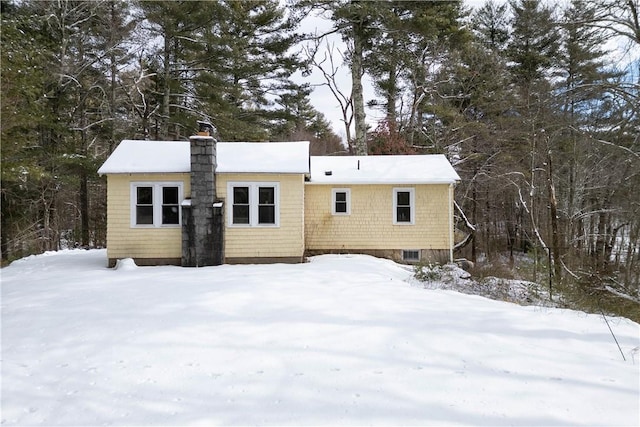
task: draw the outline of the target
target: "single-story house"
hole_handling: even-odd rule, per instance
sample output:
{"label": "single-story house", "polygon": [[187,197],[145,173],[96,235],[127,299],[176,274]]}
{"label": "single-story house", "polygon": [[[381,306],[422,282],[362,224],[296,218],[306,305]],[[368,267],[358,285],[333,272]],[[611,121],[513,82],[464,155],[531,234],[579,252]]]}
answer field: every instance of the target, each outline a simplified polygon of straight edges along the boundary
{"label": "single-story house", "polygon": [[185,141],[122,141],[97,172],[107,176],[107,250],[110,267],[123,258],[133,258],[138,265],[173,264],[187,266],[219,265],[225,263],[301,262],[309,255],[328,253],[363,253],[409,262],[424,260],[439,262],[451,261],[454,243],[453,192],[459,177],[444,155],[362,156],[309,156],[309,142],[218,142],[205,131]]}

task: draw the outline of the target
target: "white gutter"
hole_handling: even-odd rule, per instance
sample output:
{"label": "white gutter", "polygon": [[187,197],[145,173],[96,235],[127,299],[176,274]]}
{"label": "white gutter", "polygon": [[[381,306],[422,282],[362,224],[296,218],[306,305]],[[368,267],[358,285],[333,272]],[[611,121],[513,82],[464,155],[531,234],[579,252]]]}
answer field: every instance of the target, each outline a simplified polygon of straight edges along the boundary
{"label": "white gutter", "polygon": [[452,185],[456,182],[449,180],[439,181],[429,180],[423,181],[410,179],[405,181],[393,180],[386,181],[370,179],[372,180],[339,180],[331,181],[325,180],[319,181],[312,178],[310,181],[306,181],[304,185],[377,185],[396,185],[400,186],[419,185]]}
{"label": "white gutter", "polygon": [[454,237],[453,214],[453,194],[454,184],[450,184],[449,187],[449,228],[450,246],[449,250],[450,254],[450,258],[449,262],[453,262],[453,257]]}

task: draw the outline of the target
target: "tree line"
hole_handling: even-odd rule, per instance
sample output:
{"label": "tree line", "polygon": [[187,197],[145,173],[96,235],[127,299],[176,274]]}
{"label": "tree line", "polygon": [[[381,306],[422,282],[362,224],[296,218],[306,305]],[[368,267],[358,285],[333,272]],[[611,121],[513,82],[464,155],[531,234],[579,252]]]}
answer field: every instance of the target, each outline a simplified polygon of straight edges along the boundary
{"label": "tree line", "polygon": [[215,124],[220,141],[311,140],[315,151],[333,152],[342,150],[342,145],[327,121],[309,102],[310,84],[296,83],[291,76],[304,65],[295,50],[302,37],[297,31],[297,11],[282,6],[279,1],[136,1],[122,0],[72,1],[2,1],[2,258],[6,259],[67,246],[105,246],[105,184],[95,172],[122,139],[181,140],[192,134],[197,120],[207,120]]}
{"label": "tree line", "polygon": [[[214,123],[221,141],[311,140],[313,154],[410,154],[445,153],[463,178],[456,191],[457,255],[490,262],[502,259],[514,265],[523,254],[533,261],[531,274],[536,281],[550,272],[552,282],[599,301],[637,305],[640,298],[640,130],[640,29],[638,0],[575,0],[560,4],[532,0],[488,1],[474,11],[457,1],[262,0],[171,1],[2,1],[2,256],[4,260],[68,245],[105,246],[105,184],[95,171],[121,139],[187,139],[196,120],[206,119]],[[342,113],[346,147],[310,102],[311,84],[304,81],[312,72],[321,75]],[[312,32],[300,25],[312,17],[329,20],[333,27],[323,34]],[[375,99],[364,100],[363,78],[374,85]],[[378,125],[368,126],[365,107],[377,111]],[[347,67],[351,80],[347,88],[338,77],[341,65]],[[343,42],[337,47],[328,41],[337,34]]]}

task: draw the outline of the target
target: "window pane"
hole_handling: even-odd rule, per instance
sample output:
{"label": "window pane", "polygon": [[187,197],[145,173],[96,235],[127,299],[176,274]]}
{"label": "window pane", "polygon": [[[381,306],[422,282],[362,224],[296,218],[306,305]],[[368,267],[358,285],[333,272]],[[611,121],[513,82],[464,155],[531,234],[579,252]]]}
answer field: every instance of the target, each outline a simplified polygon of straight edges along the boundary
{"label": "window pane", "polygon": [[259,197],[258,204],[258,224],[275,224],[275,187],[259,187],[258,192]]}
{"label": "window pane", "polygon": [[272,187],[259,187],[259,204],[274,204],[275,196],[275,189]]}
{"label": "window pane", "polygon": [[338,213],[346,213],[347,211],[347,206],[346,202],[343,202],[337,201],[335,205],[335,212]]}
{"label": "window pane", "polygon": [[178,203],[178,187],[163,187],[163,204],[166,205],[177,205]]}
{"label": "window pane", "polygon": [[233,190],[233,203],[236,204],[248,204],[249,202],[249,187],[234,187]]}
{"label": "window pane", "polygon": [[259,215],[258,222],[260,224],[275,224],[275,206],[271,206],[265,205],[267,206],[260,206],[258,211]]}
{"label": "window pane", "polygon": [[410,204],[410,193],[408,192],[397,192],[397,205],[400,206],[409,206]]}
{"label": "window pane", "polygon": [[336,192],[335,195],[336,201],[339,202],[346,202],[346,192]]}
{"label": "window pane", "polygon": [[249,205],[233,205],[233,224],[249,224]]}
{"label": "window pane", "polygon": [[136,187],[136,224],[141,225],[153,225],[153,187]]}
{"label": "window pane", "polygon": [[136,206],[136,224],[140,225],[149,224],[153,224],[153,206]]}
{"label": "window pane", "polygon": [[162,224],[179,224],[179,210],[178,206],[162,206]]}
{"label": "window pane", "polygon": [[180,224],[179,218],[178,193],[178,187],[163,187],[162,190],[163,197],[162,216],[162,224]]}
{"label": "window pane", "polygon": [[139,205],[151,205],[153,202],[153,191],[152,187],[137,187],[137,199],[136,204]]}
{"label": "window pane", "polygon": [[410,207],[403,207],[399,206],[398,208],[397,206],[397,222],[411,222]]}

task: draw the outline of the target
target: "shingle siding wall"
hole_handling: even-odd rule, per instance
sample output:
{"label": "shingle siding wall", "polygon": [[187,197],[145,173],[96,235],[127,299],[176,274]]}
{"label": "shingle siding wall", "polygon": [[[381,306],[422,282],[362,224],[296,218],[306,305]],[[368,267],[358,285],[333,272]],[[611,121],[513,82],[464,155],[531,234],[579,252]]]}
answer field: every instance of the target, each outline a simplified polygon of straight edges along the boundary
{"label": "shingle siding wall", "polygon": [[[238,259],[302,259],[304,252],[367,251],[413,249],[446,251],[450,249],[450,215],[451,209],[449,193],[452,189],[447,185],[372,185],[334,186],[338,188],[350,188],[351,215],[343,216],[331,215],[332,185],[305,185],[303,174],[217,174],[216,187],[218,199],[227,200],[227,182],[279,182],[280,221],[278,227],[229,227],[226,211],[232,207],[225,202],[225,257],[229,260]],[[108,174],[108,223],[107,234],[108,256],[110,260],[128,257],[165,260],[181,258],[181,228],[132,228],[130,216],[131,208],[130,194],[131,182],[183,182],[184,197],[190,197],[190,174]],[[414,225],[393,225],[393,191],[394,187],[415,188],[416,211]]]}
{"label": "shingle siding wall", "polygon": [[130,257],[134,258],[181,259],[181,227],[163,228],[132,228],[130,216],[131,210],[131,182],[182,182],[185,197],[190,194],[189,174],[110,174],[107,178],[107,250],[109,259],[117,259]]}
{"label": "shingle siding wall", "polygon": [[[304,176],[300,174],[218,174],[216,187],[218,199],[227,200],[227,181],[242,182],[279,182],[280,226],[275,228],[266,228],[254,227],[240,228],[227,226],[227,217],[225,211],[225,257],[229,259],[274,258],[302,259],[304,250]],[[131,228],[130,211],[131,213],[130,188],[131,182],[183,182],[185,198],[190,196],[189,174],[116,174],[108,176],[108,212],[108,220],[107,243],[109,260],[118,259],[127,257],[157,259],[181,259],[182,228]],[[232,208],[225,203],[224,210]]]}
{"label": "shingle siding wall", "polygon": [[[225,258],[230,259],[275,258],[294,258],[302,260],[304,248],[304,176],[300,174],[237,174],[219,173],[216,178],[216,190],[218,198],[225,200]],[[227,194],[227,182],[279,182],[279,209],[280,213],[279,227],[228,227],[228,210],[232,209]]]}
{"label": "shingle siding wall", "polygon": [[[450,249],[450,210],[449,185],[354,185],[350,186],[306,185],[305,206],[305,237],[306,247],[308,251],[321,250],[335,251],[342,249],[349,251],[357,250],[412,249]],[[393,188],[414,188],[416,205],[415,225],[393,225]],[[350,188],[351,198],[351,215],[331,215],[332,188]]]}

